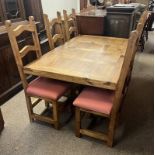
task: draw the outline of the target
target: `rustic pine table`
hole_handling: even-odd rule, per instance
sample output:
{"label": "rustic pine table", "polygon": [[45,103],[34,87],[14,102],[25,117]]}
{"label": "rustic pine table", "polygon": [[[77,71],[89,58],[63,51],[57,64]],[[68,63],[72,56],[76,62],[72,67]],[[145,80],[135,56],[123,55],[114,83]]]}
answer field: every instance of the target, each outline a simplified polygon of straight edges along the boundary
{"label": "rustic pine table", "polygon": [[115,90],[118,82],[121,71],[128,42],[128,39],[110,37],[98,36],[84,35],[76,37],[67,42],[63,45],[58,47],[53,50],[48,52],[39,59],[24,67],[24,71],[25,73],[39,76],[51,78],[65,81],[80,84],[109,89]]}

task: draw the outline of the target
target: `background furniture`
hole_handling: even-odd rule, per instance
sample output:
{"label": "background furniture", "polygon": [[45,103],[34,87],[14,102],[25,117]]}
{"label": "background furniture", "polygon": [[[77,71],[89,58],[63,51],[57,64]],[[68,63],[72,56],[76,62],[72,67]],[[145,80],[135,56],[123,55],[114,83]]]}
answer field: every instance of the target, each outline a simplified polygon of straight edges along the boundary
{"label": "background furniture", "polygon": [[65,35],[66,41],[70,40],[71,38],[77,36],[78,32],[77,31],[77,27],[76,14],[75,9],[72,9],[72,13],[69,15],[68,15],[66,10],[63,10],[64,23]]}
{"label": "background furniture", "polygon": [[[59,12],[57,12],[57,18],[55,18],[51,20],[50,21],[47,14],[45,14],[43,15],[45,27],[46,33],[48,39],[49,47],[50,45],[50,50],[54,49],[56,45],[57,46],[59,45],[55,43],[59,43],[64,44],[65,40],[65,34],[62,23],[61,13]],[[57,26],[58,32],[56,33],[54,33],[54,29],[56,25]]]}
{"label": "background furniture", "polygon": [[136,28],[137,18],[136,19],[136,14],[138,10],[138,5],[135,5],[135,7],[108,7],[106,10],[100,9],[91,8],[90,10],[88,9],[83,9],[85,10],[80,12],[82,13],[77,14],[77,22],[78,30],[79,34],[86,35],[100,35],[116,37],[127,38],[129,37],[130,32]]}
{"label": "background furniture", "polygon": [[5,20],[10,20],[14,21],[14,22],[23,20],[25,17],[25,12],[23,6],[24,8],[23,0],[0,0],[0,25],[3,25]]}
{"label": "background furniture", "polygon": [[[12,96],[22,89],[22,88],[19,75],[13,54],[12,50],[7,33],[4,24],[3,26],[4,22],[3,20],[3,24],[0,24],[0,71],[0,105],[2,104]],[[26,24],[27,23],[26,19],[27,19],[29,15],[33,15],[36,21],[37,21],[38,33],[38,34],[40,38],[41,47],[44,54],[49,49],[48,46],[48,42],[46,42],[42,41],[45,32],[44,32],[43,28],[42,11],[41,0],[25,0],[27,1],[23,1],[23,7],[21,11],[23,12],[22,14],[24,15],[21,20],[17,22],[15,20],[14,23],[16,26],[24,23]],[[25,34],[23,37],[18,40],[19,44],[22,46],[32,41],[32,38],[29,37]],[[29,55],[26,59],[28,61],[33,59],[33,55]],[[0,12],[2,11],[0,7]]]}
{"label": "background furniture", "polygon": [[107,12],[106,21],[106,25],[105,23],[106,30],[105,35],[110,36],[116,37],[127,38],[129,37],[130,32],[136,28],[137,21],[136,14],[138,11],[139,5],[135,5],[131,4],[135,7],[131,7],[127,5],[129,4],[124,4],[124,7],[116,7],[116,5],[112,6],[106,8]]}
{"label": "background furniture", "polygon": [[84,9],[82,8],[87,8],[87,0],[80,0],[80,10]]}
{"label": "background furniture", "polygon": [[87,10],[87,9],[76,15],[78,31],[79,34],[86,35],[104,35],[105,33],[105,23],[106,11],[104,10],[96,10],[91,8],[91,10]]}

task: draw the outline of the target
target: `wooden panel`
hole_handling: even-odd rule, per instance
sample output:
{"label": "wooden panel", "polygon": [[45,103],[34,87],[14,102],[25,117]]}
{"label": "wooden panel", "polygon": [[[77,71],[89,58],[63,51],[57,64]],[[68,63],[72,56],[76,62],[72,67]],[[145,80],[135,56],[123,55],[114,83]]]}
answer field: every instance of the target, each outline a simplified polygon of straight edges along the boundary
{"label": "wooden panel", "polygon": [[7,64],[5,62],[5,57],[7,56],[7,52],[6,51],[2,51],[1,49],[0,54],[0,67],[1,65],[0,74],[0,94],[2,94],[5,90],[9,89],[10,85],[10,83],[8,73],[6,69]]}
{"label": "wooden panel", "polygon": [[84,17],[77,16],[77,17],[78,33],[84,35],[104,35],[104,18],[102,17],[95,17],[97,18],[92,17],[88,17],[82,16]]}
{"label": "wooden panel", "polygon": [[9,79],[8,83],[12,86],[20,81],[19,75],[17,67],[13,54],[12,50],[10,46],[9,46],[4,49],[3,50],[4,53],[3,58],[5,62],[6,66],[5,64],[5,71],[6,71],[9,78]]}
{"label": "wooden panel", "polygon": [[81,12],[76,16],[77,18],[78,33],[84,35],[104,35],[105,20],[106,12],[105,10],[94,10],[92,7],[89,11],[89,9],[83,12]]}
{"label": "wooden panel", "polygon": [[25,0],[24,3],[26,12],[26,16],[28,17],[30,16],[34,16],[35,20],[36,21],[41,23],[38,25],[38,29],[43,29],[44,25],[43,24],[43,12],[42,7],[41,0]]}
{"label": "wooden panel", "polygon": [[64,45],[54,49],[54,50],[49,52],[42,57],[38,60],[25,67],[25,72],[31,74],[48,77],[61,80],[78,83],[81,84],[94,86],[98,87],[111,89],[115,89],[119,78],[127,46],[128,41],[127,39],[117,38],[98,36],[78,36],[65,43]]}
{"label": "wooden panel", "polygon": [[80,10],[85,9],[83,8],[87,8],[87,0],[80,0]]}
{"label": "wooden panel", "polygon": [[134,23],[133,22],[133,14],[129,14],[121,13],[123,14],[117,13],[113,12],[115,13],[108,13],[106,19],[106,35],[115,37],[128,38],[131,31]]}
{"label": "wooden panel", "polygon": [[[2,104],[11,97],[22,89],[22,88],[18,72],[17,68],[12,51],[11,47],[10,46],[10,42],[7,35],[5,26],[0,26],[0,105]],[[42,11],[41,0],[28,0],[24,1],[24,4],[26,16],[27,17],[30,15],[34,15],[36,20],[41,22],[42,24]],[[28,35],[26,34],[25,36],[25,34],[18,40],[21,42],[21,46],[22,46],[30,42],[32,42],[32,38],[27,38]],[[31,52],[26,58],[24,62],[26,63],[32,60],[33,60],[34,56]],[[46,41],[44,45],[42,42],[42,49],[43,53],[47,52],[49,48],[47,45],[47,43]],[[22,24],[27,24],[27,20],[13,23],[14,27],[15,26]],[[39,29],[42,29],[43,25],[38,25]],[[40,34],[40,38],[41,36],[43,34]]]}

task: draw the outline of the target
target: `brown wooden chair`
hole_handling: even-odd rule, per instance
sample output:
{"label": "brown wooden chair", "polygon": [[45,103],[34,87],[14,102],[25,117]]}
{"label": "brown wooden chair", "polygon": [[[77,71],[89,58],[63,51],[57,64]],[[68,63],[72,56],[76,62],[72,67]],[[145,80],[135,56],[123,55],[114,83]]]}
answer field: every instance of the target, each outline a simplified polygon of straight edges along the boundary
{"label": "brown wooden chair", "polygon": [[72,9],[72,14],[68,15],[66,10],[63,10],[64,21],[64,25],[65,29],[66,39],[67,41],[71,39],[71,37],[73,37],[77,36],[78,32],[77,29],[76,16],[75,9]]}
{"label": "brown wooden chair", "polygon": [[[135,48],[132,58],[130,65],[130,66],[127,79],[126,78],[127,82],[126,80],[126,85],[128,88],[128,86],[130,82],[133,68],[135,56],[137,51],[138,51],[138,48],[142,46],[142,40],[143,34],[142,34],[144,29],[145,23],[147,19],[148,11],[146,11],[148,10],[144,11],[137,25],[136,30],[138,34],[138,38],[136,44],[135,43]],[[141,50],[143,50],[142,48]],[[126,87],[125,89],[127,89]]]}
{"label": "brown wooden chair", "polygon": [[142,14],[139,20],[139,23],[142,23],[144,27],[144,25],[146,20],[147,20],[148,16],[148,11],[146,9]]}
{"label": "brown wooden chair", "polygon": [[51,50],[55,48],[55,46],[59,46],[55,44],[59,41],[61,41],[61,43],[62,45],[65,41],[65,34],[62,21],[61,14],[60,12],[57,12],[57,18],[55,18],[51,20],[50,21],[47,14],[43,14],[44,22],[47,36],[49,43],[50,48]]}
{"label": "brown wooden chair", "polygon": [[[136,30],[138,34],[138,38],[136,44],[132,59],[131,61],[129,70],[128,75],[126,81],[127,79],[126,84],[127,88],[128,87],[130,82],[133,68],[135,56],[137,51],[138,51],[138,50],[140,46],[142,51],[144,48],[144,40],[143,42],[144,38],[143,33],[145,25],[147,19],[148,11],[146,11],[148,10],[144,11],[137,25]],[[126,88],[125,88],[126,90],[128,89]]]}
{"label": "brown wooden chair", "polygon": [[[102,140],[106,141],[109,146],[113,146],[113,141],[116,124],[116,121],[118,117],[119,110],[121,106],[121,104],[123,93],[124,86],[125,82],[129,69],[130,64],[132,59],[135,48],[135,44],[138,38],[137,31],[133,31],[135,32],[132,32],[128,42],[128,45],[124,60],[122,69],[120,77],[115,91],[91,87],[86,87],[75,100],[73,104],[76,106],[75,122],[76,124],[76,136],[79,137],[82,135],[86,135],[92,137]],[[109,124],[107,134],[100,132],[93,131],[89,129],[83,129],[81,126],[81,112],[89,113],[109,118]]]}
{"label": "brown wooden chair", "polygon": [[[42,56],[36,28],[35,22],[33,16],[29,17],[29,23],[26,25],[21,25],[15,28],[12,25],[10,20],[6,20],[6,26],[8,33],[13,52],[17,65],[21,79],[23,86],[25,94],[28,111],[30,120],[31,121],[37,120],[46,122],[54,125],[57,130],[59,127],[59,106],[58,102],[59,98],[65,94],[70,88],[70,84],[69,84],[65,82],[55,80],[41,77],[39,77],[29,83],[28,83],[26,79],[26,75],[24,73],[24,69],[23,58],[31,52],[35,52],[35,53],[38,59]],[[52,104],[52,109],[50,106],[49,109],[51,110],[53,117],[51,116],[49,117],[41,115],[34,113],[34,109],[33,109],[41,100],[45,100],[45,103],[49,103]],[[20,50],[18,46],[17,39],[17,37],[21,35],[21,34],[26,31],[32,34],[33,41],[33,45],[28,45],[24,47]],[[37,100],[33,102],[31,97],[37,98]]]}
{"label": "brown wooden chair", "polygon": [[149,14],[147,10],[145,10],[142,15],[138,23],[141,23],[142,25],[140,29],[139,27],[139,46],[141,51],[145,50],[144,49],[145,41],[145,37],[148,38],[148,33],[149,32],[145,31],[145,29],[147,22]]}
{"label": "brown wooden chair", "polygon": [[133,53],[130,65],[128,73],[125,84],[124,89],[124,98],[125,96],[125,95],[128,89],[129,84],[130,84],[132,73],[134,62],[136,53],[139,46],[139,41],[141,37],[141,34],[143,30],[143,26],[140,22],[139,24],[138,22],[136,30],[137,32],[137,36],[138,38],[136,43],[135,44],[135,49]]}
{"label": "brown wooden chair", "polygon": [[136,43],[135,44],[135,49],[133,53],[130,65],[127,77],[125,83],[123,93],[124,91],[124,99],[126,95],[126,93],[127,91],[131,80],[132,72],[134,64],[135,57],[136,53],[138,50],[139,44],[143,30],[143,26],[145,26],[143,24],[139,22],[137,25],[136,31],[137,31],[138,38]]}

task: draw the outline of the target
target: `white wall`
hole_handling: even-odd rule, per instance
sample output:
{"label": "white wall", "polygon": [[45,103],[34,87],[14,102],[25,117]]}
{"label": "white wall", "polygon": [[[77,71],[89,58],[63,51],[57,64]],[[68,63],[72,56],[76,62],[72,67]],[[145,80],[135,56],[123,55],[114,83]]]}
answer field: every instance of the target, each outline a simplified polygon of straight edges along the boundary
{"label": "white wall", "polygon": [[52,19],[50,18],[54,18],[56,17],[56,13],[57,11],[61,11],[61,13],[63,9],[67,10],[69,14],[70,12],[71,14],[71,9],[74,8],[77,10],[79,10],[79,0],[42,0],[42,4],[43,10],[44,13],[48,14],[49,18]]}

